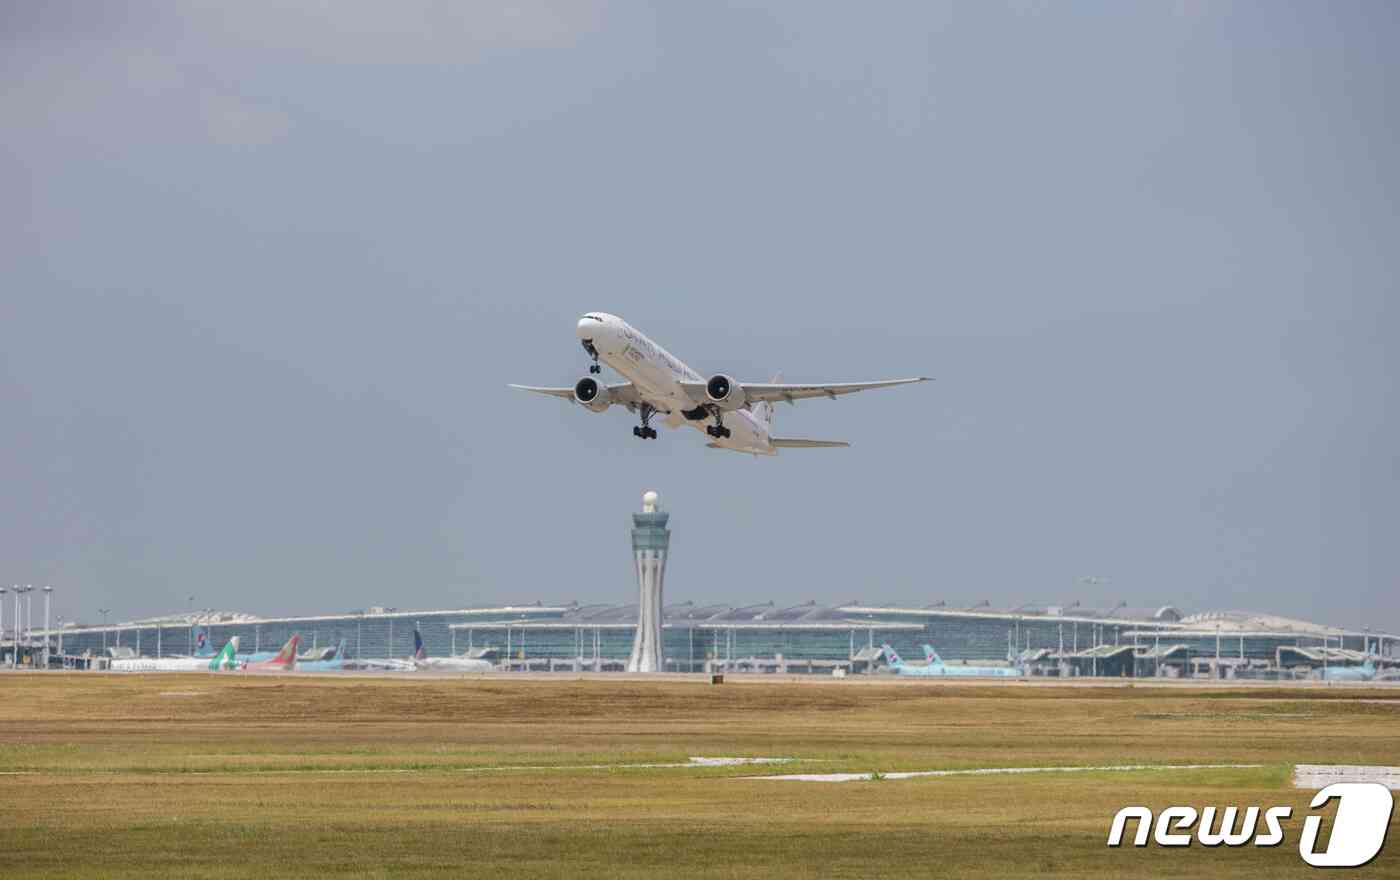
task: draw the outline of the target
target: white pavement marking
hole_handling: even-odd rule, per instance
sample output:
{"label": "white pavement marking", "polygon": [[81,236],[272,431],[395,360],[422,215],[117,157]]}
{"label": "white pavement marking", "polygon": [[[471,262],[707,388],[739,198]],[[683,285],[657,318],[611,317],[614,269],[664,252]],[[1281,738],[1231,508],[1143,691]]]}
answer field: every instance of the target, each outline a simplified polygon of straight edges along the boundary
{"label": "white pavement marking", "polygon": [[[614,770],[629,769],[666,769],[720,767],[745,765],[780,764],[820,761],[826,759],[800,759],[789,757],[715,757],[691,756],[686,762],[559,765],[506,765],[473,767],[369,768],[345,767],[311,768],[187,769],[178,772],[188,775],[236,774],[241,775],[344,774],[375,774],[379,773],[412,774],[435,772],[484,773],[502,771]],[[49,775],[51,770],[17,770],[13,771],[0,771],[0,776],[33,775]],[[115,775],[118,771],[103,770],[83,771],[79,770],[69,775]]]}
{"label": "white pavement marking", "polygon": [[[922,777],[1010,774],[1166,770],[1226,769],[1251,769],[1263,766],[1258,764],[1193,764],[1189,765],[1138,765],[994,768],[891,772],[878,774],[881,779],[895,780]],[[875,773],[834,773],[830,774],[794,774],[736,777],[740,779],[821,782],[869,781],[875,778]]]}
{"label": "white pavement marking", "polygon": [[593,770],[690,768],[731,766],[755,764],[777,764],[796,763],[799,759],[787,757],[712,757],[692,756],[684,763],[587,764],[583,765],[512,765],[489,767],[456,768],[458,772],[487,772],[501,770]]}
{"label": "white pavement marking", "polygon": [[1337,782],[1373,782],[1381,784],[1392,790],[1400,790],[1400,767],[1387,766],[1331,765],[1299,764],[1294,767],[1293,783],[1296,788],[1318,790]]}

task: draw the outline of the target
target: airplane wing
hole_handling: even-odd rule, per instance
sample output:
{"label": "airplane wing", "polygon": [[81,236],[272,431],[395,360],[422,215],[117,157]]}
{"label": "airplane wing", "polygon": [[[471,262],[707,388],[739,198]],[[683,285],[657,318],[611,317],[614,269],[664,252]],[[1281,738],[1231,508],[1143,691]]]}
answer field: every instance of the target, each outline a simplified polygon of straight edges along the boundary
{"label": "airplane wing", "polygon": [[[612,401],[624,406],[633,407],[640,403],[641,399],[632,383],[626,382],[604,386],[608,391]],[[561,398],[574,402],[574,390],[573,386],[565,387],[542,387],[511,384],[507,387]],[[704,385],[700,385],[702,396]]]}
{"label": "airplane wing", "polygon": [[[741,383],[747,402],[764,401],[772,402],[785,401],[792,403],[800,399],[828,397],[834,400],[837,396],[861,391],[929,381],[927,376],[901,379],[850,383],[814,384]],[[706,398],[706,382],[683,382],[682,386],[691,398],[702,403]],[[571,388],[567,393],[572,394]]]}

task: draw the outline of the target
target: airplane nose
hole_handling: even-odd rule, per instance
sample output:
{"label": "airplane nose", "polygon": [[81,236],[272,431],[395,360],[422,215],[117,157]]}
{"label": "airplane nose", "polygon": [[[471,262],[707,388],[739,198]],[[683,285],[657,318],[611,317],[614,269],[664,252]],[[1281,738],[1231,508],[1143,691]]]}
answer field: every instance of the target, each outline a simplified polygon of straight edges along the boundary
{"label": "airplane nose", "polygon": [[577,327],[577,334],[580,339],[586,340],[590,339],[599,340],[606,339],[612,329],[612,325],[609,320],[609,316],[599,313],[589,313],[580,318]]}

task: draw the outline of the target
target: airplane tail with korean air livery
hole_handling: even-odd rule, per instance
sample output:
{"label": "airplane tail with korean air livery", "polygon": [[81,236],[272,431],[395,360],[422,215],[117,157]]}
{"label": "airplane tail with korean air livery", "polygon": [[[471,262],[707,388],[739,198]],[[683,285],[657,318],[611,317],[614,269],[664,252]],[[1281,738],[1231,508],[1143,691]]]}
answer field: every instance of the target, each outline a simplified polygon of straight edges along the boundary
{"label": "airplane tail with korean air livery", "polygon": [[892,646],[887,643],[882,644],[882,650],[887,660],[888,664],[891,668],[899,668],[905,665],[903,661]]}

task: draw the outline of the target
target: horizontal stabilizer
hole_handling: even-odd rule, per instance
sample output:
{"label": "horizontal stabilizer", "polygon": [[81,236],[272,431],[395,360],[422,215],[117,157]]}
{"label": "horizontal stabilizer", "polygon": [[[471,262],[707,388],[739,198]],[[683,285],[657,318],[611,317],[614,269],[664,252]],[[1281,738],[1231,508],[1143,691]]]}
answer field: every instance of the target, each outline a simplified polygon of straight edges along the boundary
{"label": "horizontal stabilizer", "polygon": [[773,447],[778,448],[840,448],[849,447],[851,443],[844,441],[836,441],[782,438],[773,438],[770,442]]}

